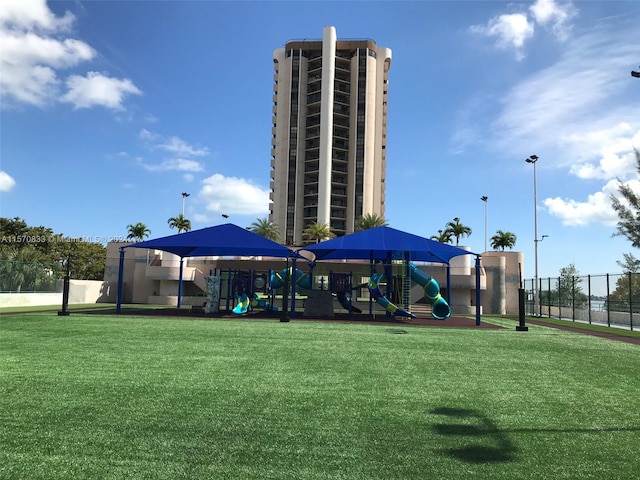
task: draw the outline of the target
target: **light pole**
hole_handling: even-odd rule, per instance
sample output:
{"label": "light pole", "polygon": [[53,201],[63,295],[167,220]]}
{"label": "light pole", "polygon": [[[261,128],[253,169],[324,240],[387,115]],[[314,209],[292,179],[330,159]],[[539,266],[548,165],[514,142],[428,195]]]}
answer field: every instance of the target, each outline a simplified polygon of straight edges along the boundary
{"label": "light pole", "polygon": [[640,71],[633,71],[632,69],[631,73],[631,77],[632,76],[636,78],[640,78]]}
{"label": "light pole", "polygon": [[185,201],[186,197],[190,196],[190,194],[185,192],[183,192],[182,195],[182,215],[184,218],[185,205]]}
{"label": "light pole", "polygon": [[538,279],[539,275],[538,270],[538,233],[537,210],[537,195],[536,172],[536,163],[539,157],[536,155],[532,155],[526,159],[526,163],[532,163],[534,170],[534,246],[535,278],[534,293],[534,304],[533,313],[536,317],[536,310],[539,310],[539,292]]}
{"label": "light pole", "polygon": [[488,196],[482,196],[481,199],[485,204],[485,223],[484,227],[485,239],[484,251],[486,252],[488,250],[487,247],[487,235],[488,215]]}

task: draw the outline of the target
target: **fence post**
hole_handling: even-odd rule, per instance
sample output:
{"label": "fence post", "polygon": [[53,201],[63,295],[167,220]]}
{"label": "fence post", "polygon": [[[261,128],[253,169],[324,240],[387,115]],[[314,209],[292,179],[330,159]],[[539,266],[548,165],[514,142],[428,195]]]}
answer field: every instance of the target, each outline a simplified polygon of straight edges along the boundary
{"label": "fence post", "polygon": [[574,323],[576,319],[575,316],[575,305],[576,301],[575,296],[575,281],[576,277],[572,275],[571,281],[572,279],[571,293],[572,313],[572,320]]}
{"label": "fence post", "polygon": [[591,324],[592,322],[592,316],[591,312],[592,308],[591,297],[591,276],[589,275],[587,276],[588,282],[588,323]]}
{"label": "fence post", "polygon": [[551,298],[551,277],[548,277],[548,292],[547,296],[548,310],[548,318],[551,318],[551,307],[552,303]]}
{"label": "fence post", "polygon": [[606,276],[607,298],[607,326],[611,327],[610,317],[611,307],[610,288],[609,279],[609,275],[607,272]]}
{"label": "fence post", "polygon": [[629,279],[629,309],[630,329],[633,330],[633,306],[632,285],[632,273],[630,272],[628,273]]}

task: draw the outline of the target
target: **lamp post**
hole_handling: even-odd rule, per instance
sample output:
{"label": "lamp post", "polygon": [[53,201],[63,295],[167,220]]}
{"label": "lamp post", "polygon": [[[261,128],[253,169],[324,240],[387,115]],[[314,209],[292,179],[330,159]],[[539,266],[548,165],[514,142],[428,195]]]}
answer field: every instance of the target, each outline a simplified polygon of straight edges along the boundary
{"label": "lamp post", "polygon": [[186,197],[190,196],[190,194],[185,192],[183,192],[182,195],[182,215],[184,218],[185,205],[185,201]]}
{"label": "lamp post", "polygon": [[538,233],[537,210],[537,195],[536,172],[536,163],[539,157],[536,155],[532,155],[526,159],[526,163],[532,163],[534,170],[534,179],[533,183],[534,189],[534,250],[535,274],[534,297],[534,303],[533,314],[536,315],[536,310],[539,309],[539,290],[538,279],[539,275],[538,270]]}
{"label": "lamp post", "polygon": [[485,236],[485,242],[484,249],[485,253],[488,250],[487,245],[487,235],[488,215],[488,196],[482,196],[481,199],[484,202],[485,206],[485,216],[484,214],[485,220],[484,230]]}
{"label": "lamp post", "polygon": [[633,71],[632,69],[631,73],[631,77],[632,76],[636,78],[640,78],[640,71]]}

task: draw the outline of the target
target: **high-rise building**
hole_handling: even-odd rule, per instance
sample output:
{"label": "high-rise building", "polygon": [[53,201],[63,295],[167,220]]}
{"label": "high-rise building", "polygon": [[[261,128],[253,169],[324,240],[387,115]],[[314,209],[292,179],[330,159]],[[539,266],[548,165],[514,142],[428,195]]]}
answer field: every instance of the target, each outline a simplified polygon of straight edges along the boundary
{"label": "high-rise building", "polygon": [[282,239],[287,245],[302,245],[309,242],[303,238],[303,230],[313,222],[329,225],[333,233],[339,236],[353,232],[357,221],[365,214],[375,214],[384,218],[385,206],[386,150],[388,75],[391,63],[391,49],[377,47],[375,42],[368,39],[338,40],[335,27],[324,27],[322,40],[295,40],[287,42],[284,48],[276,49],[273,55],[275,71],[274,80],[271,175],[271,206],[269,219],[279,226]]}

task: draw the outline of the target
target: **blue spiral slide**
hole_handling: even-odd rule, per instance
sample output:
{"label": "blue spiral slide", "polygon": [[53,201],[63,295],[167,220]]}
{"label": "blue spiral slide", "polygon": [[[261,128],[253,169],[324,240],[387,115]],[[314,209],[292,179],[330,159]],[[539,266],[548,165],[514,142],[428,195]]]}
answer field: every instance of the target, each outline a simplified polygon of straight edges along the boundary
{"label": "blue spiral slide", "polygon": [[[432,305],[432,316],[438,320],[445,320],[450,317],[451,313],[450,307],[444,298],[440,295],[440,287],[436,280],[431,277],[417,268],[415,264],[410,263],[411,279],[418,284],[423,287],[426,301]],[[368,283],[368,287],[371,295],[376,301],[380,305],[393,315],[416,318],[415,315],[397,306],[389,301],[382,293],[379,287],[379,283],[384,279],[384,274],[373,273]]]}

